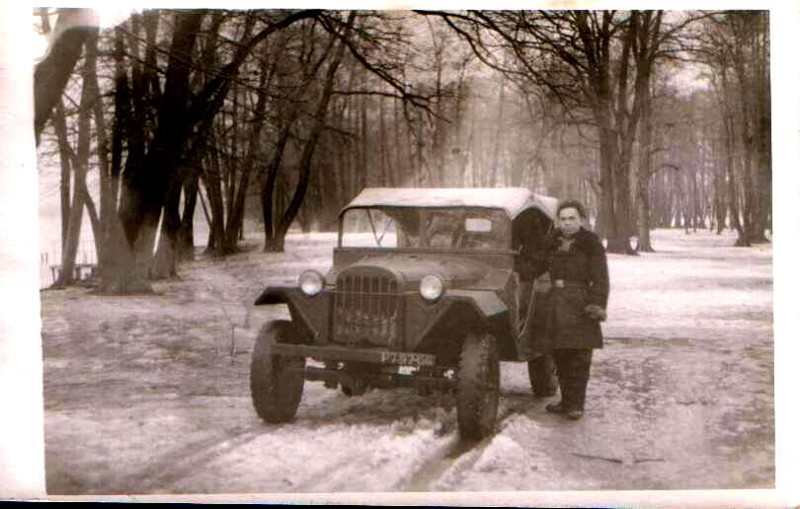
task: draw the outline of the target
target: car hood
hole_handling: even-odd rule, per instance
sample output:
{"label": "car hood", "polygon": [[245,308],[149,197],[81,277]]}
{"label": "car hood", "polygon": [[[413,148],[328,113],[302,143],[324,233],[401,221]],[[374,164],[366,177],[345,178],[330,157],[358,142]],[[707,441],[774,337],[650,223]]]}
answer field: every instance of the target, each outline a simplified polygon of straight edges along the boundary
{"label": "car hood", "polygon": [[426,275],[433,274],[438,276],[451,286],[474,284],[486,277],[490,270],[490,265],[471,258],[448,255],[390,254],[392,255],[382,255],[368,256],[341,271],[346,272],[360,268],[381,268],[400,276],[406,284],[418,282]]}

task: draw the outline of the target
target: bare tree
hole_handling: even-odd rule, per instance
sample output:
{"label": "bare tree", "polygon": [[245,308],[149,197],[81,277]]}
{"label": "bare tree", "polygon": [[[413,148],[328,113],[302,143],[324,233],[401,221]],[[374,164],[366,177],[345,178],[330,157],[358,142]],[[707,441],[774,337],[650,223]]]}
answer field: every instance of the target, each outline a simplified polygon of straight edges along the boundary
{"label": "bare tree", "polygon": [[[78,251],[83,215],[88,213],[95,236],[100,235],[100,221],[97,210],[87,187],[86,176],[89,170],[91,153],[91,118],[99,103],[96,69],[98,29],[87,26],[80,29],[86,36],[82,44],[86,47],[85,57],[76,80],[64,96],[70,106],[66,109],[61,97],[57,97],[55,113],[52,117],[61,168],[60,190],[61,212],[61,271],[55,283],[58,287],[76,282],[74,270]],[[62,32],[72,30],[76,22],[91,22],[81,12],[61,12],[55,34],[51,34],[53,47],[69,43]],[[49,11],[42,8],[39,12],[43,34],[50,34]],[[37,143],[40,139],[44,125],[37,125]],[[76,87],[81,98],[76,102],[71,96]],[[70,138],[77,138],[76,147],[72,146]],[[77,51],[76,64],[82,48],[72,48]],[[98,254],[103,247],[97,242],[96,246]],[[62,87],[67,88],[68,78]]]}
{"label": "bare tree", "polygon": [[312,161],[316,148],[325,125],[325,120],[333,90],[337,70],[343,58],[346,42],[350,35],[357,12],[351,11],[341,32],[332,32],[341,41],[332,48],[332,57],[327,66],[316,106],[312,116],[308,138],[303,148],[299,163],[299,178],[294,193],[288,206],[277,224],[273,243],[264,248],[269,251],[282,251],[285,237],[305,198],[308,188],[312,167]]}
{"label": "bare tree", "polygon": [[34,124],[35,136],[38,144],[40,135],[51,115],[53,109],[57,104],[80,57],[84,44],[91,34],[97,31],[97,24],[92,9],[81,8],[77,9],[59,9],[59,16],[54,30],[50,35],[50,40],[46,57],[36,65],[34,72]]}
{"label": "bare tree", "polygon": [[[146,151],[140,161],[127,160],[120,209],[120,215],[128,250],[132,255],[125,264],[104,280],[104,285],[107,291],[122,292],[147,288],[143,283],[151,266],[157,226],[171,185],[180,180],[179,173],[186,165],[186,156],[205,143],[206,129],[222,105],[239,70],[256,46],[272,34],[281,30],[300,20],[316,16],[318,11],[300,11],[274,16],[266,16],[259,30],[237,41],[231,57],[197,93],[191,93],[191,78],[194,67],[198,35],[206,14],[203,10],[179,11],[174,16],[172,39],[169,49],[163,87],[160,93],[155,122],[156,126],[147,142]],[[170,236],[178,230],[171,228],[168,232]]]}
{"label": "bare tree", "polygon": [[[61,143],[64,244],[76,231],[69,218],[87,205],[95,232],[103,291],[147,291],[146,278],[175,275],[177,260],[193,255],[193,215],[198,198],[210,224],[208,251],[219,256],[238,251],[251,194],[260,190],[265,250],[282,250],[288,228],[296,221],[302,228],[329,227],[335,212],[365,185],[523,185],[549,194],[586,200],[611,252],[632,253],[630,238],[638,233],[638,251],[649,251],[651,225],[697,227],[713,220],[719,229],[727,220],[740,231],[741,243],[759,241],[769,220],[769,65],[767,19],[763,13],[687,13],[666,15],[660,11],[508,11],[424,12],[296,11],[219,11],[146,11],[99,39],[97,71],[74,78],[62,109],[56,106],[53,127]],[[705,61],[711,71],[720,123],[706,122],[688,112],[696,98],[673,95],[665,83],[665,64],[677,66],[687,55]],[[100,175],[99,212],[72,176],[96,167]],[[685,46],[683,29],[706,17],[693,47]],[[68,102],[80,85],[89,96],[74,106]],[[69,146],[70,128],[78,134],[78,149]],[[88,124],[89,144],[79,135]]]}
{"label": "bare tree", "polygon": [[767,13],[762,11],[728,11],[708,18],[692,49],[699,60],[708,65],[711,70],[712,81],[721,111],[724,133],[728,187],[728,205],[730,220],[739,235],[735,245],[748,246],[756,242],[764,242],[771,205],[771,184],[769,74],[769,34]]}

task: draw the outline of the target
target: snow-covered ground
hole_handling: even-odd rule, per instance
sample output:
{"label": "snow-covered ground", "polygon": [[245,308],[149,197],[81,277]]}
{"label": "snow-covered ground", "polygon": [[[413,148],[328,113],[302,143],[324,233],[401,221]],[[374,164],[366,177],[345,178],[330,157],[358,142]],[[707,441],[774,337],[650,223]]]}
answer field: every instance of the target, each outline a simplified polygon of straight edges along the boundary
{"label": "snow-covered ground", "polygon": [[328,268],[333,235],[290,235],[286,254],[244,253],[219,262],[202,259],[179,268],[181,280],[157,284],[158,295],[147,297],[97,297],[82,289],[42,291],[47,482],[50,493],[262,493],[555,490],[772,488],[775,476],[771,246],[733,248],[733,236],[672,230],[653,232],[654,253],[633,257],[609,255],[612,288],[604,349],[596,351],[584,420],[571,423],[543,411],[547,401],[532,398],[524,363],[503,363],[501,416],[496,435],[470,448],[458,442],[454,410],[436,396],[421,396],[410,390],[372,391],[357,399],[308,382],[298,413],[293,422],[278,426],[263,425],[251,407],[248,385],[249,356],[257,332],[264,321],[289,315],[283,306],[255,308],[250,304],[267,283],[290,282],[306,267]]}

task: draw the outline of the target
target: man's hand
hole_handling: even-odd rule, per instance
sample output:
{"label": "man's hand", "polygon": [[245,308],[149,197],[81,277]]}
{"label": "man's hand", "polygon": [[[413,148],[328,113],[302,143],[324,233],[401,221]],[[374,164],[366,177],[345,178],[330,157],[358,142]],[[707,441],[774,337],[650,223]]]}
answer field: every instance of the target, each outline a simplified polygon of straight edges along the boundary
{"label": "man's hand", "polygon": [[606,320],[607,315],[605,310],[600,306],[596,304],[589,304],[584,308],[584,312],[593,319],[601,322]]}

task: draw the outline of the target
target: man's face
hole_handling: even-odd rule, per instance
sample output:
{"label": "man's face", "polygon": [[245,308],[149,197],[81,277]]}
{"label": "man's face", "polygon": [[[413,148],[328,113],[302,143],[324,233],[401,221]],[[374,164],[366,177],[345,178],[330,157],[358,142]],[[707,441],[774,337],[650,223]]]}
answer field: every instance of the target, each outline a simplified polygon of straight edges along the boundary
{"label": "man's face", "polygon": [[561,210],[558,215],[558,225],[561,231],[566,235],[570,236],[576,234],[580,228],[581,224],[580,215],[576,208],[568,207]]}

